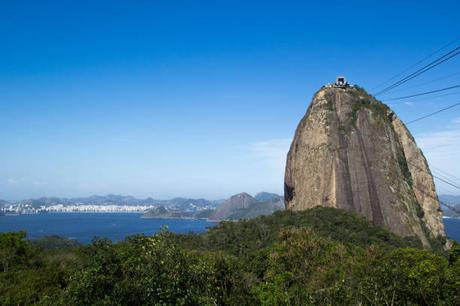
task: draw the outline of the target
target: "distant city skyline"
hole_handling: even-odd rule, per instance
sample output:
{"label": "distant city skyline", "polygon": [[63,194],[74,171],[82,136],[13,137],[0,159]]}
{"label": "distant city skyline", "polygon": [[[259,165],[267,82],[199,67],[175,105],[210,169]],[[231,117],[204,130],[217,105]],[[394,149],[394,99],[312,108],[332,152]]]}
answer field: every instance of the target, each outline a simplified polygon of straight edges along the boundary
{"label": "distant city skyline", "polygon": [[[323,85],[333,81],[337,75],[345,75],[352,84],[358,84],[373,93],[385,81],[458,37],[460,32],[458,13],[460,5],[457,1],[392,1],[379,2],[359,1],[300,2],[296,1],[221,1],[179,2],[163,1],[143,2],[113,1],[108,3],[89,1],[5,1],[0,4],[0,33],[3,41],[0,50],[0,199],[19,200],[44,196],[71,197],[111,194],[120,194],[161,199],[177,197],[220,199],[243,191],[254,194],[263,190],[283,194],[284,163],[288,149],[298,123],[305,113],[313,95]],[[448,173],[460,178],[460,107],[408,126],[425,155],[434,173]],[[460,55],[378,99],[383,99],[456,85],[460,75]],[[460,101],[460,91],[453,91],[446,95],[434,95],[387,103],[406,122]],[[438,194],[460,194],[457,189],[436,180]]]}

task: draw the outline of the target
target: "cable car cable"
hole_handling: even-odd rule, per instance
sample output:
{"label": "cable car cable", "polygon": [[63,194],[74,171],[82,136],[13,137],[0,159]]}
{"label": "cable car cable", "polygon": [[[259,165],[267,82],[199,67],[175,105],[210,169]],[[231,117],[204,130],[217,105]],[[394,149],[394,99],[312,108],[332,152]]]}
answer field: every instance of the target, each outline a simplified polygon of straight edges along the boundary
{"label": "cable car cable", "polygon": [[457,37],[457,38],[451,41],[445,45],[433,52],[428,55],[402,71],[398,73],[389,79],[372,88],[371,91],[372,91],[386,84],[400,76],[409,71],[413,68],[430,58],[434,55],[445,49],[460,40],[460,37]]}
{"label": "cable car cable", "polygon": [[453,175],[445,171],[440,169],[437,167],[433,165],[431,167],[442,173],[443,173],[448,176],[454,179],[459,181],[460,183],[460,178]]}
{"label": "cable car cable", "polygon": [[386,101],[392,101],[405,99],[415,97],[426,95],[439,92],[445,91],[457,88],[460,88],[460,84],[459,84],[457,85],[456,85],[444,88],[438,89],[420,93],[410,95],[399,97],[390,98],[383,100]]}
{"label": "cable car cable", "polygon": [[442,109],[426,115],[415,119],[406,123],[406,125],[408,125],[422,120],[428,118],[437,114],[455,107],[460,105],[460,102],[459,102],[455,104],[454,104]]}
{"label": "cable car cable", "polygon": [[380,91],[373,95],[377,96],[387,92],[397,87],[398,87],[414,78],[434,68],[452,58],[460,54],[460,46],[459,46],[433,61],[409,75],[389,86]]}

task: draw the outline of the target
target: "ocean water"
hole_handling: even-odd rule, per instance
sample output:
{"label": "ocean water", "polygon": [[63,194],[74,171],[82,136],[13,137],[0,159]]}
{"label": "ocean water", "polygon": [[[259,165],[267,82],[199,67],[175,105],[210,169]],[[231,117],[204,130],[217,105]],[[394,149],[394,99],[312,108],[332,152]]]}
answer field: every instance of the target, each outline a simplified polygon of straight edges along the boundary
{"label": "ocean water", "polygon": [[443,221],[444,221],[445,229],[446,233],[448,237],[455,240],[460,243],[460,219],[458,218],[444,218]]}
{"label": "ocean water", "polygon": [[[178,233],[186,233],[191,232],[198,233],[206,231],[210,227],[214,226],[218,223],[202,220],[174,219],[146,219],[140,218],[142,214],[128,213],[51,213],[49,214],[26,215],[12,216],[4,216],[0,217],[0,232],[25,230],[31,239],[52,235],[57,235],[76,240],[82,243],[90,243],[95,236],[107,238],[113,241],[119,241],[130,235],[141,234],[151,235],[157,232],[165,225],[170,231]],[[449,218],[445,218],[444,221],[446,232],[449,237],[460,242],[460,219]]]}
{"label": "ocean water", "polygon": [[0,232],[25,230],[29,238],[33,239],[51,235],[57,235],[68,238],[73,239],[85,244],[90,243],[95,236],[107,238],[113,241],[119,241],[130,235],[139,234],[151,235],[161,230],[162,227],[166,226],[170,232],[185,233],[192,232],[196,233],[203,232],[209,227],[215,226],[217,223],[204,220],[170,219],[149,219],[141,218],[142,214],[132,213],[51,213],[47,214],[43,214],[11,216],[0,216]]}

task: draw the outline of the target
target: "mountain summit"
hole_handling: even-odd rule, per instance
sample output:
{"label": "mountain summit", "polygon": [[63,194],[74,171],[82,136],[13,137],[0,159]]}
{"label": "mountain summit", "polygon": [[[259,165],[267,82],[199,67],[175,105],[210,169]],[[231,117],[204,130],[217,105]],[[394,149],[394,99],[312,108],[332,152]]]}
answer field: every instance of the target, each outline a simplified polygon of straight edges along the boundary
{"label": "mountain summit", "polygon": [[426,160],[409,131],[393,111],[359,87],[346,85],[342,86],[326,86],[317,92],[305,115],[298,126],[288,154],[285,175],[285,204],[287,209],[296,210],[303,210],[318,206],[335,207],[361,214],[377,225],[385,227],[402,236],[417,236],[425,246],[429,246],[434,240],[445,236],[440,207],[431,173]]}

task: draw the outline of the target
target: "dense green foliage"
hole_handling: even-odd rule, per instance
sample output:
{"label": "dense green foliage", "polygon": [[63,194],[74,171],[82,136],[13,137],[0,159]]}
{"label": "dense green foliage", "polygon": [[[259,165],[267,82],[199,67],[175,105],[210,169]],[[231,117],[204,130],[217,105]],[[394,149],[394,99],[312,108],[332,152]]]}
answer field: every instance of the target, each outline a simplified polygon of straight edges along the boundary
{"label": "dense green foliage", "polygon": [[56,303],[61,304],[65,304],[59,302],[63,290],[67,285],[72,274],[82,266],[83,262],[78,249],[73,249],[61,248],[58,250],[52,249],[44,249],[39,246],[25,239],[25,232],[7,233],[0,234],[0,305],[17,305],[46,304],[51,305]]}
{"label": "dense green foliage", "polygon": [[303,212],[285,211],[247,221],[223,222],[203,234],[178,235],[163,231],[153,236],[133,236],[117,244],[100,238],[87,246],[81,246],[53,237],[40,241],[31,242],[25,239],[25,233],[0,233],[0,305],[272,305],[458,305],[460,297],[460,246],[456,243],[448,253],[423,249],[418,241],[398,237],[383,229],[373,226],[361,217],[331,208],[317,208]]}

